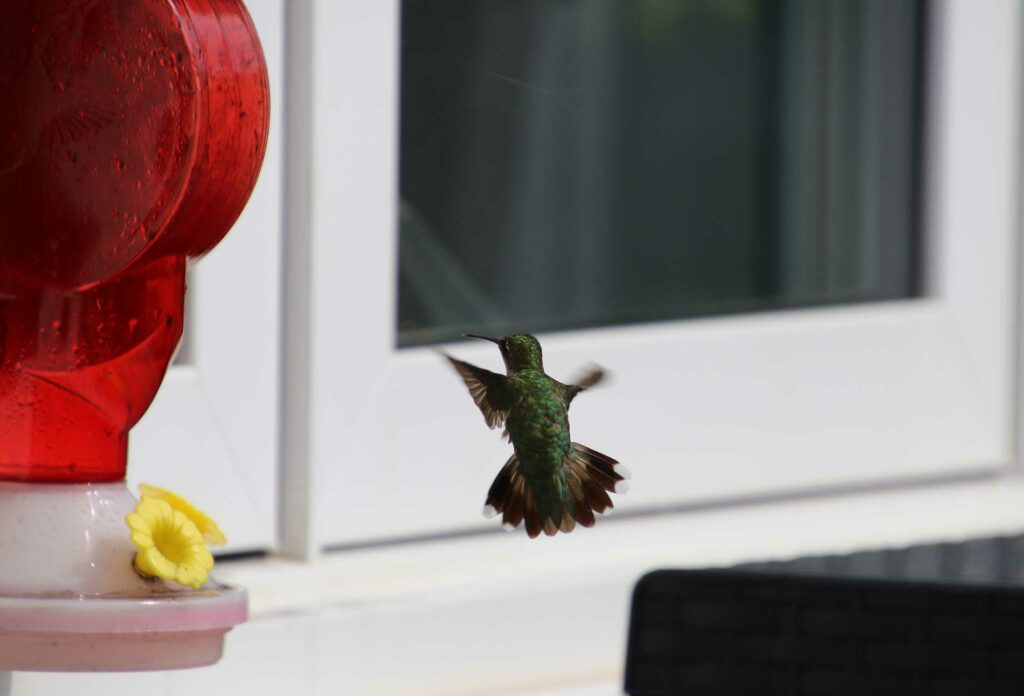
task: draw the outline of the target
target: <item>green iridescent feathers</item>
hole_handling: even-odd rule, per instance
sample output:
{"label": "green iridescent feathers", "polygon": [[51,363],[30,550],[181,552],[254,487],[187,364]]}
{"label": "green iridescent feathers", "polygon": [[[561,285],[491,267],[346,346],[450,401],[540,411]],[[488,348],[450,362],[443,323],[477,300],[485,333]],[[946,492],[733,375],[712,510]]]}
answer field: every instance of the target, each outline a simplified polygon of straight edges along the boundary
{"label": "green iridescent feathers", "polygon": [[572,399],[581,391],[599,383],[605,374],[601,369],[593,369],[575,384],[564,384],[543,373],[542,350],[536,338],[525,333],[501,338],[472,336],[497,343],[505,363],[506,376],[446,356],[465,383],[489,427],[496,428],[503,424],[515,451],[497,476],[487,495],[484,511],[487,516],[502,514],[505,528],[513,529],[524,523],[530,537],[572,531],[577,524],[587,527],[593,526],[595,513],[607,513],[613,506],[608,493],[625,493],[629,474],[616,460],[570,440],[567,412]]}

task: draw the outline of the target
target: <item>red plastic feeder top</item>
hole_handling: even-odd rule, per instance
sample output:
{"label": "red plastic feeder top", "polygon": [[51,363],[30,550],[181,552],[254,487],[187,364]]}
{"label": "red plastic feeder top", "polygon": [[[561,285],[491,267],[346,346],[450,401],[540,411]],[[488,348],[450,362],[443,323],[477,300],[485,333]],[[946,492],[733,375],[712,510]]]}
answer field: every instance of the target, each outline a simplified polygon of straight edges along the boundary
{"label": "red plastic feeder top", "polygon": [[119,481],[125,474],[128,432],[150,405],[181,336],[187,259],[201,256],[219,242],[237,218],[255,183],[266,147],[270,97],[265,63],[253,24],[240,0],[34,0],[0,3],[0,480],[71,482]]}

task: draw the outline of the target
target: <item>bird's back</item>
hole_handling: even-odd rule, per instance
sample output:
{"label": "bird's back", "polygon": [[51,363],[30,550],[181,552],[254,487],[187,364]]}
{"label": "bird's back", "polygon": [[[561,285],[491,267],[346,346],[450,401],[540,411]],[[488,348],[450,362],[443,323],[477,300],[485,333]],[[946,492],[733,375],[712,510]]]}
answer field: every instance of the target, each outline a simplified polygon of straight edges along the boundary
{"label": "bird's back", "polygon": [[523,465],[525,474],[530,477],[550,475],[572,448],[563,385],[538,370],[525,370],[510,377],[510,384],[517,395],[507,421],[509,436]]}

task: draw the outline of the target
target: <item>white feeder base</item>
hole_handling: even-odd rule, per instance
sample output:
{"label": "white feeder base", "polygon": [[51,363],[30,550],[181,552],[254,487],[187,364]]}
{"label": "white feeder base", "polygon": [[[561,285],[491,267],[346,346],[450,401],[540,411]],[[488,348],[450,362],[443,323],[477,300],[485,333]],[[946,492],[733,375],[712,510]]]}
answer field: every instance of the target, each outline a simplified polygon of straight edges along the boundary
{"label": "white feeder base", "polygon": [[91,485],[19,484],[0,482],[0,587],[0,671],[145,671],[207,666],[220,660],[225,633],[247,619],[247,595],[244,589],[221,585],[212,578],[198,591],[155,579],[141,579],[132,569],[133,550],[124,517],[136,504],[124,483]]}

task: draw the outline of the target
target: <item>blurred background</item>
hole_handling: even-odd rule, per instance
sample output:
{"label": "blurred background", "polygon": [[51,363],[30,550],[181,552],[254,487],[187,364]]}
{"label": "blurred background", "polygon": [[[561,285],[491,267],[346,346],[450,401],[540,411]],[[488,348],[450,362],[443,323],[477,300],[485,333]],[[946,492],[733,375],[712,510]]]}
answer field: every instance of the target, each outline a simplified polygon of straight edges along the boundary
{"label": "blurred background", "polygon": [[[1019,286],[1022,7],[1010,0],[248,0],[268,57],[276,97],[271,147],[259,188],[234,232],[191,276],[186,342],[155,404],[132,437],[130,477],[186,492],[219,520],[231,542],[215,573],[250,588],[253,620],[230,634],[222,664],[181,674],[76,676],[16,674],[6,687],[15,696],[56,693],[331,694],[527,694],[608,696],[621,693],[631,589],[642,574],[657,568],[701,568],[990,538],[1024,532],[1024,483],[1020,475]],[[620,459],[633,473],[632,489],[595,528],[533,541],[479,517],[485,493],[511,448],[484,425],[464,386],[437,350],[497,371],[502,365],[494,345],[461,340],[465,333],[537,333],[548,373],[566,382],[591,362],[606,366],[613,379],[573,402],[573,439]]]}

